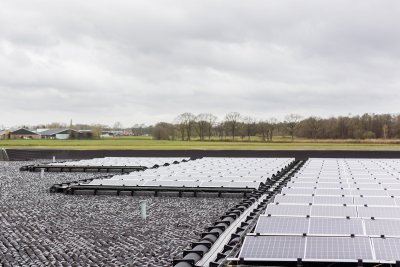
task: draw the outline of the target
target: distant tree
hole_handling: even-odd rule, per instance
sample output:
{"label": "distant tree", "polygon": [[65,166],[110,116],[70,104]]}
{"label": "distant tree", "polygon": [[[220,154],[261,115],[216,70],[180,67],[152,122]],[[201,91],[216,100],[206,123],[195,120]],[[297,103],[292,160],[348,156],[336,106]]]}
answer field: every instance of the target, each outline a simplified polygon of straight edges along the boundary
{"label": "distant tree", "polygon": [[113,128],[116,130],[121,130],[123,127],[122,123],[118,121],[114,123]]}
{"label": "distant tree", "polygon": [[294,137],[296,128],[299,123],[301,119],[301,116],[297,114],[291,114],[285,117],[285,122],[287,129],[288,132],[291,137],[293,143],[294,140]]}
{"label": "distant tree", "polygon": [[205,113],[201,113],[195,117],[196,127],[200,140],[203,141],[206,133],[208,122],[208,114]]}
{"label": "distant tree", "polygon": [[215,125],[217,121],[217,117],[214,115],[210,113],[208,113],[206,117],[207,117],[207,122],[208,122],[207,126],[208,130],[208,136],[209,140],[211,140],[212,132],[212,130]]}
{"label": "distant tree", "polygon": [[46,125],[46,128],[56,129],[57,128],[66,128],[66,124],[65,123],[53,122],[51,123]]}
{"label": "distant tree", "polygon": [[262,120],[258,122],[258,128],[260,132],[261,136],[261,140],[264,142],[266,142],[268,139],[269,133],[268,122],[263,120]]}
{"label": "distant tree", "polygon": [[195,122],[195,116],[191,113],[187,112],[179,115],[176,119],[177,122],[181,131],[182,136],[182,140],[184,140],[184,135],[186,131],[187,140],[190,141],[191,139],[193,129]]}
{"label": "distant tree", "polygon": [[271,117],[273,118],[271,118],[267,121],[268,123],[267,122],[269,136],[268,137],[268,141],[271,142],[272,142],[275,129],[276,129],[278,121],[276,120],[278,119]]}
{"label": "distant tree", "polygon": [[225,123],[228,128],[231,132],[233,141],[235,140],[236,131],[238,126],[238,124],[241,118],[241,115],[237,112],[230,112],[232,113],[228,113],[225,117]]}
{"label": "distant tree", "polygon": [[253,134],[256,127],[256,121],[253,117],[249,116],[247,116],[243,118],[245,132],[248,138],[248,141],[250,141],[250,138]]}
{"label": "distant tree", "polygon": [[95,124],[91,125],[90,129],[92,132],[92,137],[96,139],[100,138],[102,133],[103,127],[101,124]]}
{"label": "distant tree", "polygon": [[152,132],[153,139],[158,140],[169,140],[174,131],[174,127],[172,124],[164,122],[160,122],[155,125]]}

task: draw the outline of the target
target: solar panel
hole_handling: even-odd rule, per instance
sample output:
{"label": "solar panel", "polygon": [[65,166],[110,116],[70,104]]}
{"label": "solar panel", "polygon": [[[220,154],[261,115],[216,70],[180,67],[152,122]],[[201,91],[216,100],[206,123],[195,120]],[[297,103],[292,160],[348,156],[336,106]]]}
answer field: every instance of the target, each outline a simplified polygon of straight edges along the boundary
{"label": "solar panel", "polygon": [[363,206],[366,205],[375,206],[373,205],[380,206],[396,206],[396,202],[395,202],[394,198],[388,197],[354,197],[354,199],[355,205],[359,205]]}
{"label": "solar panel", "polygon": [[356,190],[358,189],[353,189],[352,192],[353,195],[356,196],[388,196],[387,192],[386,191],[382,189],[378,190],[368,189],[364,189]]}
{"label": "solar panel", "polygon": [[338,205],[342,206],[344,204],[349,205],[353,204],[353,198],[348,196],[343,197],[341,196],[314,196],[314,204],[334,205]]}
{"label": "solar panel", "polygon": [[310,218],[290,217],[280,217],[264,216],[260,216],[256,226],[255,233],[272,234],[302,234],[308,232],[309,222]]}
{"label": "solar panel", "polygon": [[350,234],[359,235],[364,235],[363,227],[361,219],[356,219],[334,218],[310,218],[310,227],[309,234],[322,235],[352,235]]}
{"label": "solar panel", "polygon": [[387,193],[389,196],[393,196],[400,197],[400,190],[398,189],[389,189],[388,188]]}
{"label": "solar panel", "polygon": [[329,206],[313,205],[311,209],[311,216],[324,217],[343,217],[341,218],[350,217],[357,217],[357,212],[355,207],[343,206]]}
{"label": "solar panel", "polygon": [[379,236],[383,235],[388,236],[393,236],[400,237],[400,220],[393,220],[381,219],[371,220],[367,219],[363,221],[365,225],[366,234],[370,236]]}
{"label": "solar panel", "polygon": [[356,260],[360,259],[367,260],[372,260],[373,258],[372,249],[370,245],[369,238],[365,237],[308,237],[307,240],[306,254],[305,259],[319,259],[342,260]]}
{"label": "solar panel", "polygon": [[306,238],[299,236],[247,236],[244,242],[240,252],[239,257],[247,260],[256,259],[292,259],[303,258],[304,254]]}
{"label": "solar panel", "polygon": [[294,203],[301,204],[301,203],[305,204],[312,203],[313,201],[313,197],[311,196],[293,195],[277,195],[274,200],[274,202],[279,203]]}
{"label": "solar panel", "polygon": [[316,195],[330,195],[332,196],[351,195],[351,190],[349,189],[325,189],[319,188],[321,189],[316,189],[315,194]]}
{"label": "solar panel", "polygon": [[310,195],[314,194],[315,190],[310,188],[288,188],[286,187],[282,189],[282,194],[293,195]]}
{"label": "solar panel", "polygon": [[377,260],[384,261],[394,261],[400,259],[400,239],[394,238],[372,238],[372,242],[374,247],[376,258]]}
{"label": "solar panel", "polygon": [[306,205],[288,205],[284,204],[274,205],[269,204],[265,213],[266,214],[276,215],[287,216],[305,216],[310,215],[310,206]]}
{"label": "solar panel", "polygon": [[379,218],[396,218],[400,219],[400,207],[384,207],[386,208],[378,207],[357,207],[358,211],[359,217],[366,218],[372,218],[370,217]]}
{"label": "solar panel", "polygon": [[[268,205],[265,213],[271,216],[262,215],[259,219],[254,231],[262,235],[247,237],[244,245],[239,255],[247,260],[259,261],[272,260],[285,260],[294,261],[298,258],[314,261],[341,262],[356,261],[360,258],[364,261],[394,261],[400,259],[400,179],[400,160],[339,159],[310,159],[295,175],[287,185],[275,198],[273,203]],[[275,246],[281,249],[273,252]],[[387,238],[374,238],[382,235]],[[303,233],[307,234],[304,238]]]}

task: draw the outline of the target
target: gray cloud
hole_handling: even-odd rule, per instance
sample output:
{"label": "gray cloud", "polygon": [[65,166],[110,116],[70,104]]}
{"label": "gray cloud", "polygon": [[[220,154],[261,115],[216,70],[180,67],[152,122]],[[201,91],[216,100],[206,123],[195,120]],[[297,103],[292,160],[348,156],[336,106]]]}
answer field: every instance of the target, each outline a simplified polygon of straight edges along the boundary
{"label": "gray cloud", "polygon": [[400,17],[400,3],[394,0],[310,1],[188,1],[97,1],[3,0],[0,9],[0,104],[4,112],[0,118],[0,124],[10,125],[57,121],[69,121],[113,124],[117,120],[127,126],[141,122],[152,123],[162,120],[170,121],[181,112],[212,112],[222,118],[227,112],[236,111],[261,118],[275,117],[282,118],[289,113],[326,116],[352,113],[379,112],[397,113],[400,94]]}

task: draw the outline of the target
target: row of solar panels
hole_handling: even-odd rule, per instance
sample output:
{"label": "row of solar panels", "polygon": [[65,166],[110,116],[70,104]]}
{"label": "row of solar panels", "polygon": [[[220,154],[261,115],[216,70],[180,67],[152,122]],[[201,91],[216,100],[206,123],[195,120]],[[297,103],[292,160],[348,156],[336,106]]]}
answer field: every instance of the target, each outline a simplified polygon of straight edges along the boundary
{"label": "row of solar panels", "polygon": [[380,237],[383,235],[387,237],[400,237],[400,220],[388,219],[373,219],[375,220],[356,218],[334,218],[312,217],[285,217],[261,215],[254,231],[256,233],[271,235],[301,235],[305,234],[310,235],[325,235],[348,236],[354,235],[357,236],[373,236]]}
{"label": "row of solar panels", "polygon": [[[85,185],[96,186],[143,186],[156,187],[160,186],[177,187],[207,187],[230,188],[258,188],[261,182],[265,182],[267,179],[287,165],[291,163],[294,159],[288,158],[258,158],[254,159],[242,158],[203,158],[181,164],[166,166],[162,168],[152,169],[141,172],[134,172],[127,175],[116,175],[108,179],[96,179]],[[242,163],[243,167],[238,167],[238,163]],[[220,165],[216,164],[216,160]]]}
{"label": "row of solar panels", "polygon": [[292,204],[307,203],[315,205],[337,205],[341,206],[346,205],[366,206],[364,205],[373,206],[400,206],[400,197],[376,196],[369,196],[365,197],[357,196],[340,196],[332,195],[334,196],[324,195],[314,195],[316,196],[308,195],[277,195],[275,198],[275,203],[286,204]]}
{"label": "row of solar panels", "polygon": [[327,188],[289,188],[287,187],[282,190],[282,194],[289,195],[294,195],[325,196],[389,196],[387,197],[396,196],[400,196],[400,189],[384,189],[380,190],[370,189],[351,189],[345,188],[341,189]]}
{"label": "row of solar panels", "polygon": [[396,218],[400,219],[400,206],[395,206],[391,207],[387,206],[382,207],[370,206],[338,206],[316,205],[307,205],[306,206],[304,202],[303,205],[291,205],[283,204],[275,205],[277,204],[268,205],[266,212],[266,214],[277,216],[300,216],[307,217],[305,216],[322,217],[338,217],[347,218],[345,217],[356,218],[358,217],[363,218]]}
{"label": "row of solar panels", "polygon": [[356,262],[360,259],[364,262],[387,262],[394,263],[396,259],[400,259],[400,239],[396,238],[381,238],[359,237],[342,237],[292,236],[247,236],[245,240],[241,251],[238,257],[251,261],[295,261],[300,258],[304,261],[311,260],[309,261],[346,262]]}
{"label": "row of solar panels", "polygon": [[49,163],[48,166],[142,166],[150,168],[156,165],[163,165],[167,163],[171,164],[175,162],[180,162],[190,160],[190,158],[172,157],[106,157],[102,158],[96,158],[92,159],[75,161],[56,163]]}
{"label": "row of solar panels", "polygon": [[394,262],[400,259],[400,197],[400,191],[397,187],[400,170],[400,160],[379,160],[359,159],[355,160],[337,159],[309,159],[303,167],[282,190],[281,194],[276,196],[273,203],[268,205],[264,215],[260,216],[253,234],[246,237],[238,257],[247,261],[295,261],[299,259],[313,261],[343,262],[356,261],[361,259],[365,262],[371,261],[376,262]]}

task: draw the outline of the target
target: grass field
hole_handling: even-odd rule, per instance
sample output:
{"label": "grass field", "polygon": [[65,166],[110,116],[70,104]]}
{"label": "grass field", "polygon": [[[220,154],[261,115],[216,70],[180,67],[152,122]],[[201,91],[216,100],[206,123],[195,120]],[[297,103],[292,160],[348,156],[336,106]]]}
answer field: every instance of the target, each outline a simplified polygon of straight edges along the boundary
{"label": "grass field", "polygon": [[251,142],[240,139],[234,142],[230,141],[219,141],[215,140],[209,141],[166,141],[152,140],[151,137],[141,137],[125,137],[111,138],[96,140],[4,140],[0,140],[0,147],[7,148],[54,148],[77,149],[171,149],[230,149],[241,150],[239,149],[271,150],[275,149],[280,150],[290,149],[341,150],[400,150],[400,140],[320,140],[298,139],[291,143],[290,138],[278,137],[272,142],[268,143],[256,141],[256,137],[252,138]]}

